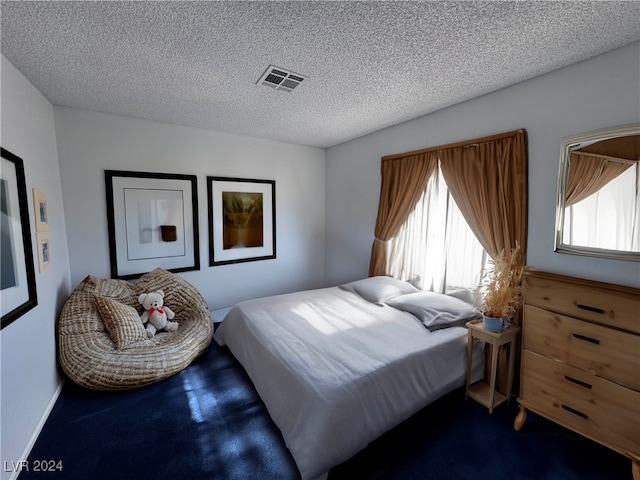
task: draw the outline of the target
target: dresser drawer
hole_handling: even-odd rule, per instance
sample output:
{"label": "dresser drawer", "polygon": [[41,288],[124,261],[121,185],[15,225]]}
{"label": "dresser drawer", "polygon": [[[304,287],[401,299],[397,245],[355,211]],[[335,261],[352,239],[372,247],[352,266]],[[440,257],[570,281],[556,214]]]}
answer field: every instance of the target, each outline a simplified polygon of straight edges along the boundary
{"label": "dresser drawer", "polygon": [[626,388],[567,365],[527,350],[523,350],[522,360],[523,374],[521,380],[520,402],[529,408],[582,434],[614,445],[637,456],[640,455],[640,393]]}
{"label": "dresser drawer", "polygon": [[640,391],[640,335],[631,334],[551,312],[528,305],[524,309],[523,334],[523,348],[551,357],[627,387]]}
{"label": "dresser drawer", "polygon": [[525,277],[525,303],[555,312],[626,330],[640,334],[640,290],[629,287],[618,286],[585,280],[559,276],[540,272],[529,272]]}

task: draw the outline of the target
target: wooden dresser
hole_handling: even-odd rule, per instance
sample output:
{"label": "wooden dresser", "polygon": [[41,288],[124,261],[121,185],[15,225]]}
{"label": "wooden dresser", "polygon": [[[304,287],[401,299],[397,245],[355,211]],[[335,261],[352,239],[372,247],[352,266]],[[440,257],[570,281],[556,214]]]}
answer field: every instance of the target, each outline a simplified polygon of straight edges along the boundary
{"label": "wooden dresser", "polygon": [[519,431],[525,423],[528,409],[631,458],[634,480],[640,480],[640,289],[609,284],[547,273],[530,271],[525,274],[525,299],[522,338],[520,409],[513,426]]}

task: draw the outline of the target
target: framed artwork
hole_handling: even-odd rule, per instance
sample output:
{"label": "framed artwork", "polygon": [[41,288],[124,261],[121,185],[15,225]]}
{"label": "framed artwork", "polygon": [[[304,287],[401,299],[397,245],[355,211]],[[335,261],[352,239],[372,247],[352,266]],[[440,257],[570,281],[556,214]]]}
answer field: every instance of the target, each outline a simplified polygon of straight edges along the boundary
{"label": "framed artwork", "polygon": [[258,180],[207,176],[209,231],[209,257],[211,266],[221,265],[276,258],[275,181],[269,180]]}
{"label": "framed artwork", "polygon": [[112,278],[133,279],[159,266],[174,273],[200,269],[197,194],[197,178],[193,175],[105,170],[105,175],[111,273]]}
{"label": "framed artwork", "polygon": [[47,206],[46,194],[38,189],[33,189],[34,212],[36,228],[36,231],[39,232],[49,231],[48,211]]}
{"label": "framed artwork", "polygon": [[39,272],[41,273],[48,269],[50,265],[50,251],[49,232],[36,232],[37,244],[38,256]]}
{"label": "framed artwork", "polygon": [[37,296],[27,194],[23,160],[1,147],[2,164],[0,170],[0,291],[1,328],[5,327],[33,308],[37,305]]}

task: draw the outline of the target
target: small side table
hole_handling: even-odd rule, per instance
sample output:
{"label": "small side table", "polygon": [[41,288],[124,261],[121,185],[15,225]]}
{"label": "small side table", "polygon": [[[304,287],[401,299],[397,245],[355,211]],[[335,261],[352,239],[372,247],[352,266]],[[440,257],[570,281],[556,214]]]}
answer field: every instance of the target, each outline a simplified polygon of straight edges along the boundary
{"label": "small side table", "polygon": [[[471,397],[489,408],[490,414],[495,407],[510,399],[513,381],[515,357],[515,339],[521,327],[511,326],[499,332],[491,332],[484,329],[482,320],[475,320],[466,323],[468,330],[467,353],[467,368],[465,398]],[[490,370],[490,384],[483,380],[470,384],[474,337],[493,346],[492,350]],[[497,371],[498,350],[500,345],[509,344],[509,352],[507,386],[507,395],[503,395],[495,390]]]}

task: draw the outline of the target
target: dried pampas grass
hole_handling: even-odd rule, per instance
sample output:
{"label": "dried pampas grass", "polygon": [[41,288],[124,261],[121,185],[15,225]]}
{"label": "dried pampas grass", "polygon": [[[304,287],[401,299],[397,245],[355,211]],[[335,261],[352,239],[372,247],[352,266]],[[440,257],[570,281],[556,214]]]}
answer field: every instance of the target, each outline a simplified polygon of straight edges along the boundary
{"label": "dried pampas grass", "polygon": [[506,252],[504,248],[494,259],[489,261],[489,267],[483,278],[481,285],[481,291],[483,295],[483,302],[480,309],[485,316],[489,317],[500,318],[504,317],[511,318],[516,311],[522,300],[523,287],[522,280],[524,268],[520,246],[517,242],[515,247]]}

